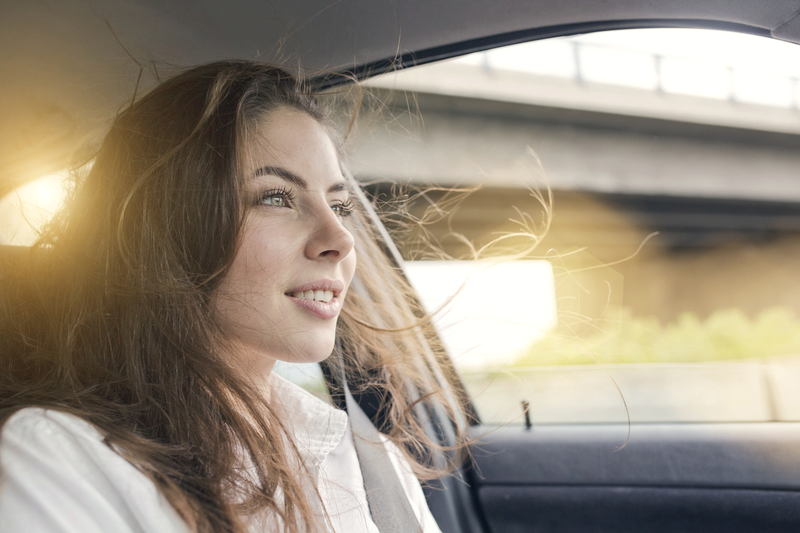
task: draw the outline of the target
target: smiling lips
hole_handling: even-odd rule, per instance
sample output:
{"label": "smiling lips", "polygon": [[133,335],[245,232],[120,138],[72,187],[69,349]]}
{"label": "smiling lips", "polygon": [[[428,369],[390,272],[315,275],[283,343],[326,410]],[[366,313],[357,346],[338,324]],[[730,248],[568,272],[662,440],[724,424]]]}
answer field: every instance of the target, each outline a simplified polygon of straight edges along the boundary
{"label": "smiling lips", "polygon": [[333,297],[333,291],[327,290],[307,290],[305,291],[301,291],[293,292],[292,297],[297,299],[304,300],[313,300],[325,303],[327,303],[331,301]]}
{"label": "smiling lips", "polygon": [[320,280],[318,281],[305,284],[286,292],[285,295],[297,304],[320,318],[333,318],[337,316],[341,309],[341,302],[337,297],[343,289],[343,283],[335,280]]}

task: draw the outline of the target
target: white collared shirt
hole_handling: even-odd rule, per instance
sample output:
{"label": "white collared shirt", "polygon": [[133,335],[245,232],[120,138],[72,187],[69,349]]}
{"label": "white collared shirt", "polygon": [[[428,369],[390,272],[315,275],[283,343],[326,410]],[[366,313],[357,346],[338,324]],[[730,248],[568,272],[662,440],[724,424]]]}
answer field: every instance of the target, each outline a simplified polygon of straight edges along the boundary
{"label": "white collared shirt", "polygon": [[[4,425],[0,439],[0,531],[34,533],[94,533],[187,532],[186,525],[149,478],[105,444],[99,430],[81,418],[56,411],[27,407],[13,416]],[[333,531],[341,533],[379,533],[370,516],[360,469],[346,413],[331,406],[277,375],[272,375],[272,400],[285,423],[293,433],[302,457],[314,477]],[[385,440],[389,456],[413,510],[425,533],[441,533],[427,506],[420,484],[401,453],[391,442]],[[263,526],[253,523],[249,529],[253,533],[264,531]]]}

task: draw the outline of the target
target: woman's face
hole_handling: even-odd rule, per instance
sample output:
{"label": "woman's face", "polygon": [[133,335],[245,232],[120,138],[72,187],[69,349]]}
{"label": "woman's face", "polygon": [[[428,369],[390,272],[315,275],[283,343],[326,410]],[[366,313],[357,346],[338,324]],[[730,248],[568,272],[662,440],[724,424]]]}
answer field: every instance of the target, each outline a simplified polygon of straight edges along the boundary
{"label": "woman's face", "polygon": [[347,227],[346,219],[352,209],[349,187],[341,172],[335,147],[324,127],[306,113],[281,107],[261,121],[245,148],[243,186],[250,204],[246,218],[241,246],[226,277],[219,286],[214,311],[225,328],[242,347],[252,371],[269,372],[276,360],[295,362],[320,362],[333,350],[337,319],[356,266],[353,237]]}

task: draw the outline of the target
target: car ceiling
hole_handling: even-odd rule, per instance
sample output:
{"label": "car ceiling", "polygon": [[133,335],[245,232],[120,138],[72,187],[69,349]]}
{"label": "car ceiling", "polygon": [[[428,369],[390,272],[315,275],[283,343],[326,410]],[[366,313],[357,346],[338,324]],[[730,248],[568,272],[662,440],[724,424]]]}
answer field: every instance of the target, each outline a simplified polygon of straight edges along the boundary
{"label": "car ceiling", "polygon": [[63,164],[64,153],[74,149],[73,141],[102,125],[137,90],[144,90],[177,68],[218,59],[254,58],[285,63],[329,84],[338,80],[328,74],[351,70],[361,77],[384,71],[389,65],[423,63],[495,46],[552,36],[608,29],[662,26],[707,27],[743,31],[800,42],[800,0],[481,0],[304,0],[230,0],[223,2],[181,0],[168,2],[154,0],[4,1],[0,5],[0,77],[0,114],[0,194],[14,186]]}

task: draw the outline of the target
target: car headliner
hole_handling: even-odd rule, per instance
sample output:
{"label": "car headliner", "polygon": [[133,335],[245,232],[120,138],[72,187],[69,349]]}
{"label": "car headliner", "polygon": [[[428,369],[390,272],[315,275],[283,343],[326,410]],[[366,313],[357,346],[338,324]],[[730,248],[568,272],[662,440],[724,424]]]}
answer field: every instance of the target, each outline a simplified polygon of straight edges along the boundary
{"label": "car headliner", "polygon": [[540,0],[338,0],[207,1],[107,0],[17,2],[6,0],[0,6],[0,40],[3,57],[0,61],[0,112],[4,118],[0,130],[0,194],[36,173],[22,170],[25,157],[47,158],[19,148],[18,136],[55,135],[30,125],[55,109],[72,125],[72,133],[88,131],[132,96],[138,79],[140,91],[152,85],[165,70],[219,59],[256,58],[285,62],[326,84],[337,83],[330,74],[349,70],[362,77],[381,72],[393,64],[408,65],[427,62],[500,45],[553,36],[607,29],[665,26],[731,29],[800,42],[800,0]]}

